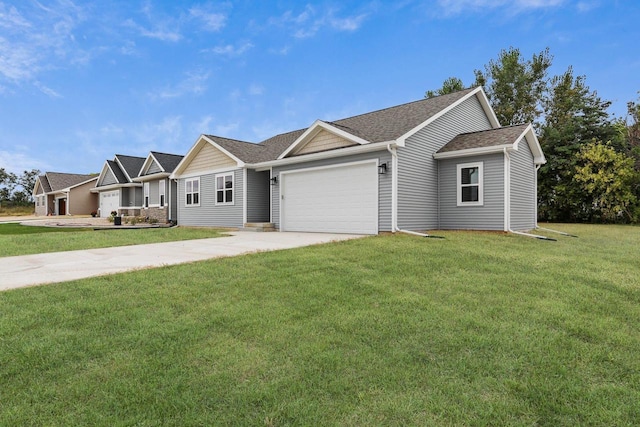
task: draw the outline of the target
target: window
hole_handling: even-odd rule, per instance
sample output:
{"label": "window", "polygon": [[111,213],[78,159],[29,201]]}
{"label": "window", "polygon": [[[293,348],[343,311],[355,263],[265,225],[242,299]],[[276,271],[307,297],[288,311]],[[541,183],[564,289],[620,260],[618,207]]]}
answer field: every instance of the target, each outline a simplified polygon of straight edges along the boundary
{"label": "window", "polygon": [[160,182],[159,180],[159,203],[161,208],[165,206],[165,186],[166,182],[165,180],[161,180]]}
{"label": "window", "polygon": [[216,176],[216,204],[233,204],[233,174],[221,174]]}
{"label": "window", "polygon": [[147,208],[149,207],[149,182],[144,182],[144,207]]}
{"label": "window", "polygon": [[188,179],[185,182],[186,206],[199,206],[199,198],[200,190],[199,192],[200,177],[196,178]]}
{"label": "window", "polygon": [[479,206],[483,205],[483,162],[474,163],[457,164],[457,206]]}

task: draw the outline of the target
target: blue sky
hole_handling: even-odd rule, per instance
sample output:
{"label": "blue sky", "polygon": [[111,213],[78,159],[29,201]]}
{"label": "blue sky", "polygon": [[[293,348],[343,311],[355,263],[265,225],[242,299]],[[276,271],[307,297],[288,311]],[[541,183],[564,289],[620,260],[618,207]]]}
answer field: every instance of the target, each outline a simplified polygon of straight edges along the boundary
{"label": "blue sky", "polygon": [[445,78],[458,75],[467,84],[473,83],[473,70],[481,68],[504,48],[518,47],[527,58],[549,46],[554,57],[552,74],[560,74],[571,64],[576,75],[587,75],[587,84],[603,98],[613,102],[610,112],[624,117],[627,101],[637,100],[640,87],[640,3],[636,0],[542,0],[334,1],[306,2],[292,1],[160,1],[0,0],[0,167],[16,172],[34,168],[44,171],[83,173],[100,172],[105,160],[119,154],[146,156],[150,150],[184,155],[202,132],[256,142],[278,133],[306,127],[316,119],[333,120],[420,99],[428,89],[437,89]]}

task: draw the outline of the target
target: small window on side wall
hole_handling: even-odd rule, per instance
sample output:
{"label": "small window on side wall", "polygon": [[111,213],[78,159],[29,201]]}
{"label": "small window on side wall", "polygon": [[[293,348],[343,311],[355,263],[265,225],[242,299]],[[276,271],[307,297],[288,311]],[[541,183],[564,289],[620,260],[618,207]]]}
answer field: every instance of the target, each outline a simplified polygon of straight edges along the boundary
{"label": "small window on side wall", "polygon": [[199,206],[199,198],[200,190],[199,192],[200,177],[196,178],[193,178],[185,180],[185,206]]}
{"label": "small window on side wall", "polygon": [[474,163],[457,164],[457,206],[483,206],[483,162],[476,162]]}
{"label": "small window on side wall", "polygon": [[229,204],[234,204],[233,191],[234,183],[233,176],[233,172],[228,174],[220,174],[215,176],[216,182],[216,205]]}

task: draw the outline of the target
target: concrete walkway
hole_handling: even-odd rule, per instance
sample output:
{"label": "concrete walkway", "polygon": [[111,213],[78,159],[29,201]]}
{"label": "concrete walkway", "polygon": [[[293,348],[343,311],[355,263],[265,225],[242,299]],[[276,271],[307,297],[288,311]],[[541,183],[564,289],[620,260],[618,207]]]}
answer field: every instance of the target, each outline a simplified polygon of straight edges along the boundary
{"label": "concrete walkway", "polygon": [[359,235],[314,233],[270,232],[265,233],[240,231],[231,233],[226,237],[118,247],[41,254],[0,258],[0,291],[29,286],[67,281],[140,269],[192,262],[214,258],[232,256],[250,253],[293,248],[363,237]]}

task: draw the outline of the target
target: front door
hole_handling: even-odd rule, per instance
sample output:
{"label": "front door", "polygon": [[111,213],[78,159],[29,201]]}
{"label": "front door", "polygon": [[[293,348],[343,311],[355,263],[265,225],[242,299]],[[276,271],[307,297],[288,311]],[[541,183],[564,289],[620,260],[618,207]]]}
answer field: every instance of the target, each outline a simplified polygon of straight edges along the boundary
{"label": "front door", "polygon": [[66,215],[66,199],[58,199],[58,215]]}

